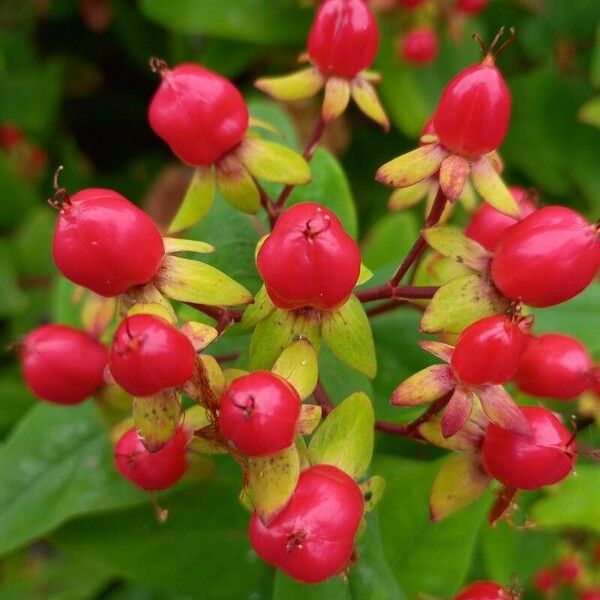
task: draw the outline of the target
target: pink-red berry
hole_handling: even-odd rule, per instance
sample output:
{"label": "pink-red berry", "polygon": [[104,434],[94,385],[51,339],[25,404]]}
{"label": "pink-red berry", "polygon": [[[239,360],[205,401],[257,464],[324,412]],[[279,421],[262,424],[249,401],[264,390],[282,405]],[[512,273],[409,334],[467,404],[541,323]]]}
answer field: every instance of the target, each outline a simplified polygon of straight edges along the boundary
{"label": "pink-red berry", "polygon": [[187,336],[160,317],[146,314],[138,314],[124,319],[115,332],[110,353],[110,370],[116,382],[129,393],[135,396],[149,396],[165,389],[181,386],[192,378],[196,356],[193,345]]}
{"label": "pink-red berry", "polygon": [[276,224],[271,235],[267,238],[258,252],[257,265],[269,295],[274,304],[283,309],[297,309],[308,307],[324,310],[337,308],[348,299],[359,277],[361,261],[358,245],[345,231],[335,214],[326,208],[315,203],[302,203],[294,206],[285,211]]}
{"label": "pink-red berry", "polygon": [[310,58],[324,75],[351,78],[370,66],[374,60],[377,52],[379,38],[376,21],[364,0],[325,0],[319,8],[310,32],[308,42],[308,51]]}
{"label": "pink-red berry", "polygon": [[28,385],[36,395],[47,401],[59,404],[70,405],[80,403],[95,392],[104,382],[104,370],[108,361],[108,352],[104,346],[85,332],[58,324],[50,324],[39,327],[28,334],[21,344],[19,351],[23,376]]}
{"label": "pink-red berry", "polygon": [[118,193],[111,190],[94,188],[80,191],[62,203],[54,232],[53,253],[56,266],[66,278],[103,296],[115,296],[127,291],[130,287],[147,283],[155,276],[164,255],[163,239],[156,225],[149,216]]}
{"label": "pink-red berry", "polygon": [[580,592],[578,596],[578,600],[600,600],[600,588],[590,588]]}
{"label": "pink-red berry", "polygon": [[521,356],[518,369],[515,375],[515,382],[522,391],[535,396],[567,400],[575,397],[582,393],[589,384],[592,361],[587,349],[576,339],[567,335],[549,333],[530,338],[526,347]]}
{"label": "pink-red berry", "polygon": [[493,281],[503,294],[511,299],[519,299],[530,306],[543,307],[558,304],[574,297],[587,287],[594,277],[600,265],[600,245],[597,228],[588,224],[582,216],[567,207],[550,206],[535,211],[518,223],[504,231],[496,245],[491,270]]}
{"label": "pink-red berry", "polygon": [[242,453],[251,456],[263,456],[278,452],[291,446],[296,435],[301,406],[301,400],[296,390],[284,379],[268,371],[258,371],[235,379],[224,392],[221,399],[219,421],[219,428],[224,438]]}
{"label": "pink-red berry", "polygon": [[501,384],[511,379],[517,370],[521,353],[526,346],[530,327],[529,322],[525,319],[513,318],[501,315],[483,318],[468,327],[461,333],[452,355],[451,363],[456,376],[464,382],[477,385],[486,384]]}
{"label": "pink-red berry", "polygon": [[478,582],[471,583],[455,596],[454,600],[508,600],[511,596],[503,587],[496,583],[491,581],[476,581]]}
{"label": "pink-red berry", "polygon": [[414,9],[423,4],[425,0],[399,0],[399,5],[404,8],[409,9]]}
{"label": "pink-red berry", "polygon": [[487,60],[482,64],[474,65],[464,70],[447,85],[440,99],[435,116],[435,129],[441,144],[451,152],[471,159],[475,159],[498,148],[507,134],[511,110],[511,96],[502,75],[492,62]]}
{"label": "pink-red berry", "polygon": [[188,464],[186,449],[188,440],[187,435],[183,429],[178,429],[165,446],[155,453],[150,453],[144,446],[135,428],[130,428],[121,438],[115,447],[114,456],[115,464],[119,472],[126,478],[142,489],[150,491],[162,490],[172,486],[179,481],[186,471]]}
{"label": "pink-red berry", "polygon": [[435,31],[427,27],[417,27],[407,32],[401,40],[400,49],[401,56],[406,63],[423,66],[431,63],[437,57],[439,49],[438,37]]}
{"label": "pink-red berry", "polygon": [[457,0],[456,4],[456,8],[461,12],[466,14],[473,15],[477,14],[481,12],[486,8],[488,4],[488,0]]}
{"label": "pink-red berry", "polygon": [[570,584],[578,580],[582,574],[584,569],[580,559],[574,555],[564,557],[558,564],[557,569],[558,573],[562,581],[568,584]]}
{"label": "pink-red berry", "polygon": [[249,534],[253,548],[262,559],[280,569],[293,578],[306,583],[316,583],[338,574],[350,560],[354,545],[354,539],[363,515],[364,503],[362,494],[358,486],[347,474],[333,466],[319,465],[308,468],[301,473],[296,489],[287,505],[268,526],[264,525],[256,513],[252,516],[249,526]]}
{"label": "pink-red berry", "polygon": [[23,143],[25,139],[23,132],[20,127],[13,123],[6,122],[0,125],[0,148],[6,150],[10,150]]}
{"label": "pink-red berry", "polygon": [[532,583],[535,590],[541,594],[544,595],[550,594],[556,590],[559,584],[557,576],[553,568],[549,567],[545,567],[538,570],[533,576]]}
{"label": "pink-red berry", "polygon": [[235,86],[227,79],[201,66],[192,64],[182,64],[170,70],[165,67],[161,72],[162,81],[150,104],[148,114],[150,124],[155,133],[165,141],[182,161],[193,166],[208,166],[217,161],[241,142],[248,128],[249,118],[248,110],[243,98]]}
{"label": "pink-red berry", "polygon": [[473,215],[465,230],[465,235],[471,239],[476,241],[489,251],[493,251],[500,237],[504,231],[536,210],[536,204],[525,189],[514,185],[510,190],[520,209],[520,214],[519,218],[508,216],[500,212],[484,201]]}
{"label": "pink-red berry", "polygon": [[528,490],[535,489],[561,481],[571,473],[576,460],[576,446],[571,434],[553,412],[541,407],[520,407],[531,428],[532,432],[531,436],[525,436],[501,428],[493,423],[489,425],[485,435],[481,451],[483,466],[490,476],[508,486]]}

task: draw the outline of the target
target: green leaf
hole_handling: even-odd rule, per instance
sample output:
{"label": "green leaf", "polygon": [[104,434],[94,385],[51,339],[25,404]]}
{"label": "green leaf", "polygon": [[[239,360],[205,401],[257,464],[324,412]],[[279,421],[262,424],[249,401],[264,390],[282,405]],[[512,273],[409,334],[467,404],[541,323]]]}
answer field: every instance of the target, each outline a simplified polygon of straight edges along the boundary
{"label": "green leaf", "polygon": [[371,329],[368,318],[360,301],[353,294],[344,305],[335,310],[324,312],[322,316],[322,334],[329,347],[342,361],[371,378],[375,376],[377,368],[375,350]]}
{"label": "green leaf", "polygon": [[578,112],[578,117],[581,122],[600,128],[600,97],[595,97],[584,104]]}
{"label": "green leaf", "polygon": [[352,600],[347,584],[342,577],[334,577],[322,583],[310,585],[305,585],[287,576],[278,570],[274,576],[272,600]]}
{"label": "green leaf", "polygon": [[180,400],[175,390],[169,389],[147,397],[134,397],[132,409],[135,426],[145,448],[150,452],[157,452],[171,439],[181,419],[182,411]]}
{"label": "green leaf", "polygon": [[181,231],[190,227],[204,218],[211,208],[214,199],[215,187],[214,174],[212,168],[208,168],[200,167],[195,170],[188,188],[176,215],[171,223],[169,227],[169,233]]}
{"label": "green leaf", "polygon": [[424,231],[424,236],[428,244],[442,255],[452,259],[460,264],[464,264],[477,271],[482,271],[486,269],[491,258],[491,254],[477,242],[466,237],[458,227],[452,226],[443,226],[430,228]]}
{"label": "green leaf", "polygon": [[238,305],[250,303],[253,296],[244,287],[217,269],[203,262],[166,255],[155,279],[156,287],[167,296],[177,301],[213,305]]}
{"label": "green leaf", "polygon": [[318,375],[318,370],[317,355],[313,346],[307,339],[301,339],[288,346],[281,354],[273,366],[272,371],[285,379],[296,389],[302,400],[308,398],[312,393],[316,386]]}
{"label": "green leaf", "polygon": [[23,311],[27,307],[28,301],[26,295],[19,287],[12,259],[12,254],[13,250],[6,240],[0,240],[0,319],[17,314]]}
{"label": "green leaf", "polygon": [[360,485],[361,491],[362,491],[365,504],[365,512],[371,512],[377,505],[384,493],[385,487],[385,479],[379,475],[374,475]]}
{"label": "green leaf", "polygon": [[29,411],[0,450],[0,555],[26,544],[75,516],[136,504],[144,501],[144,496],[118,475],[113,465],[112,453],[106,432],[102,429],[94,405],[88,402],[78,406],[65,408],[52,405],[38,404]]}
{"label": "green leaf", "polygon": [[275,128],[280,133],[274,134],[262,129],[261,133],[261,137],[275,141],[285,140],[287,146],[300,151],[300,144],[295,126],[289,116],[289,114],[282,105],[261,96],[251,99],[247,102],[249,111],[252,117],[259,119],[268,123]]}
{"label": "green leaf", "polygon": [[309,454],[312,464],[331,464],[343,470],[356,479],[361,477],[366,471],[369,466],[373,450],[374,438],[374,424],[375,418],[371,401],[363,392],[357,392],[344,400],[329,414],[314,434],[309,445]]}

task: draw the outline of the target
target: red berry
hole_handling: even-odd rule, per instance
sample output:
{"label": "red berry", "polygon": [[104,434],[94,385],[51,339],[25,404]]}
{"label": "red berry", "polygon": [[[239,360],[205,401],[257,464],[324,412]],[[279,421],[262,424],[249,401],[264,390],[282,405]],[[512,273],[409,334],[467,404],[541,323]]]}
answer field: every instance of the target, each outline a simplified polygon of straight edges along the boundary
{"label": "red berry", "polygon": [[432,62],[437,56],[439,48],[437,35],[432,29],[425,27],[419,27],[413,29],[406,33],[402,39],[400,48],[402,58],[408,63],[418,65],[426,65]]}
{"label": "red berry", "polygon": [[478,385],[485,384],[501,384],[511,379],[517,370],[521,353],[526,346],[530,327],[528,321],[524,319],[513,319],[506,316],[499,315],[485,318],[474,323],[465,329],[461,334],[452,355],[451,363],[457,377],[466,383]]}
{"label": "red berry", "polygon": [[267,527],[254,512],[249,525],[249,534],[253,548],[263,560],[275,566],[297,580],[307,583],[317,583],[335,575],[341,571],[351,558],[355,536],[362,518],[364,508],[363,497],[358,486],[347,474],[333,466],[317,465],[304,470],[301,474],[295,491],[287,505]]}
{"label": "red berry", "polygon": [[498,148],[504,139],[508,130],[511,108],[511,96],[501,73],[489,60],[483,63],[469,67],[456,76],[446,87],[439,102],[435,116],[435,128],[441,144],[453,153],[475,159]]}
{"label": "red berry", "polygon": [[592,360],[587,350],[578,340],[565,335],[548,333],[537,337],[530,338],[526,347],[521,356],[518,369],[515,375],[515,382],[522,391],[532,395],[541,397],[567,400],[577,396],[585,390],[589,383],[589,375],[592,368]]}
{"label": "red berry", "polygon": [[504,232],[497,243],[491,271],[494,282],[504,295],[511,299],[519,299],[531,306],[543,307],[558,304],[574,297],[587,287],[594,277],[600,265],[600,244],[596,227],[589,225],[585,219],[573,210],[564,207],[552,206],[537,210]]}
{"label": "red berry", "polygon": [[0,147],[6,150],[10,150],[23,143],[25,139],[22,130],[17,125],[7,122],[0,125]]}
{"label": "red berry", "polygon": [[578,600],[600,600],[600,588],[590,588],[579,593]]}
{"label": "red berry", "polygon": [[257,266],[271,300],[279,307],[285,309],[300,309],[308,306],[322,310],[335,309],[348,299],[359,277],[361,261],[358,245],[345,231],[335,214],[325,207],[312,203],[302,203],[294,206],[285,211],[276,224],[271,235],[267,238],[258,252]]}
{"label": "red berry", "polygon": [[554,571],[551,567],[546,567],[538,570],[533,577],[533,586],[535,590],[542,594],[548,594],[554,591],[558,585],[557,577]]}
{"label": "red berry", "polygon": [[491,581],[477,581],[469,585],[455,596],[454,600],[508,600],[510,596],[503,587],[496,583]]}
{"label": "red berry", "polygon": [[465,230],[465,235],[471,239],[476,241],[488,250],[493,251],[501,235],[504,231],[536,210],[536,204],[530,197],[526,190],[517,186],[512,186],[510,190],[520,209],[520,218],[516,218],[505,215],[494,208],[486,202],[482,203],[474,214]]}
{"label": "red berry", "polygon": [[580,560],[575,556],[567,556],[560,561],[557,566],[557,569],[561,579],[565,582],[570,583],[574,582],[579,579],[583,571],[583,566]]}
{"label": "red berry", "polygon": [[459,11],[467,14],[474,15],[481,12],[486,8],[488,4],[488,0],[457,0],[456,7]]}
{"label": "red berry", "polygon": [[400,6],[410,10],[416,8],[422,4],[426,0],[399,0],[399,4]]}
{"label": "red berry", "polygon": [[217,161],[241,142],[248,128],[249,116],[248,110],[243,98],[235,86],[227,79],[201,66],[192,64],[182,64],[171,70],[166,68],[161,71],[162,81],[150,104],[148,115],[150,124],[155,133],[165,141],[183,162],[196,166],[208,166]]}
{"label": "red berry", "polygon": [[108,361],[108,354],[105,347],[85,332],[58,324],[49,324],[37,328],[29,333],[24,340],[19,350],[23,376],[26,382],[36,395],[43,399],[53,403],[70,405],[82,402],[104,383],[104,370]]}
{"label": "red berry", "polygon": [[520,407],[532,429],[532,435],[528,437],[503,429],[491,422],[486,432],[481,450],[483,465],[489,475],[508,486],[520,489],[535,489],[561,481],[572,471],[576,458],[576,446],[570,433],[555,414],[543,407]]}
{"label": "red berry", "polygon": [[179,481],[186,471],[188,464],[186,452],[187,436],[183,429],[178,429],[166,445],[155,453],[150,453],[144,446],[135,428],[130,428],[121,438],[116,446],[114,453],[115,464],[119,472],[126,478],[142,489],[153,491],[163,490],[173,485]]}
{"label": "red berry", "polygon": [[111,190],[94,188],[80,191],[62,204],[54,233],[53,252],[56,265],[63,275],[72,281],[103,296],[115,296],[125,292],[131,287],[149,282],[157,272],[164,254],[164,247],[161,234],[151,218],[121,195]]}
{"label": "red berry", "polygon": [[376,22],[364,0],[325,0],[320,6],[310,32],[308,42],[308,50],[310,58],[325,75],[351,78],[370,66],[375,58],[378,46],[378,31]]}
{"label": "red berry", "polygon": [[149,396],[165,389],[181,386],[192,378],[196,356],[195,350],[189,338],[162,318],[145,314],[137,314],[123,320],[115,332],[110,353],[110,369],[114,378],[123,389],[135,396]]}
{"label": "red berry", "polygon": [[235,379],[224,392],[221,399],[219,422],[219,427],[222,435],[241,452],[250,456],[264,456],[283,450],[291,446],[295,438],[301,406],[301,400],[297,392],[287,381],[269,371],[258,371]]}

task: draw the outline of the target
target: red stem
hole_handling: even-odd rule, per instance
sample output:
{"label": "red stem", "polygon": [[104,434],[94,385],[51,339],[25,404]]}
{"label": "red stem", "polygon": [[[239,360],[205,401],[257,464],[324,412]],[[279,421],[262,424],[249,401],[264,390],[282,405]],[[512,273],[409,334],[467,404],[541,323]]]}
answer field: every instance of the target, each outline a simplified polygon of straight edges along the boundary
{"label": "red stem", "polygon": [[323,417],[326,417],[335,407],[330,398],[320,379],[319,379],[313,392],[313,396],[314,398],[322,409]]}
{"label": "red stem", "polygon": [[357,292],[356,297],[363,303],[369,302],[377,300],[392,299],[404,300],[407,299],[431,299],[439,288],[434,286],[397,286],[393,287],[389,281],[388,283],[375,287]]}
{"label": "red stem", "polygon": [[373,317],[390,312],[394,310],[400,306],[407,306],[423,312],[425,307],[400,299],[393,299],[387,302],[381,303],[365,311],[369,318]]}
{"label": "red stem", "polygon": [[203,304],[191,303],[188,302],[187,305],[203,313],[212,318],[216,321],[216,328],[220,336],[231,324],[241,321],[243,315],[242,311],[230,309],[220,306],[211,306]]}

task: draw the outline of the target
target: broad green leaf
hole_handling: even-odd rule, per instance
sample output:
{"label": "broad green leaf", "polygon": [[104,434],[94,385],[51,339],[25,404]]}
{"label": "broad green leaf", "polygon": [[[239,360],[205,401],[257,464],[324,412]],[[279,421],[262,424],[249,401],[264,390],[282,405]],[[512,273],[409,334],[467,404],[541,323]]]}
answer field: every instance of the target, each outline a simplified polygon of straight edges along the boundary
{"label": "broad green leaf", "polygon": [[144,496],[118,475],[114,467],[107,434],[102,428],[94,404],[88,402],[74,407],[62,407],[44,404],[35,405],[21,421],[0,450],[0,555],[24,545],[55,528],[75,516],[112,509],[144,502]]}
{"label": "broad green leaf", "polygon": [[241,285],[217,269],[205,263],[168,255],[163,258],[161,267],[155,279],[155,283],[158,289],[167,296],[175,300],[200,304],[217,305],[237,305],[249,303],[252,299],[252,295]]}
{"label": "broad green leaf", "polygon": [[300,339],[284,349],[273,366],[272,371],[287,380],[297,391],[301,399],[306,399],[311,395],[315,388],[318,376],[318,370],[317,355],[313,346],[307,339]]}
{"label": "broad green leaf", "polygon": [[188,188],[176,215],[169,227],[169,233],[172,233],[187,229],[204,218],[211,208],[214,198],[215,189],[214,174],[212,168],[206,168],[202,167],[195,170]]}
{"label": "broad green leaf", "polygon": [[486,269],[491,258],[491,254],[477,242],[466,237],[458,227],[450,226],[428,228],[424,232],[424,236],[428,244],[435,250],[444,256],[448,257],[477,271],[482,271]]}
{"label": "broad green leaf", "polygon": [[8,367],[4,367],[0,373],[0,440],[3,439],[4,435],[22,415],[26,413],[30,406],[37,401],[30,390],[27,387],[18,368],[14,364]]}
{"label": "broad green leaf", "polygon": [[362,305],[356,296],[352,295],[345,304],[335,310],[324,312],[322,316],[322,331],[323,337],[332,351],[345,363],[372,378],[376,375],[377,368],[375,350],[371,329],[368,318]]}
{"label": "broad green leaf", "polygon": [[177,393],[173,389],[168,389],[151,396],[134,398],[132,409],[135,426],[145,448],[150,452],[157,452],[171,439],[181,419],[182,413],[181,403]]}
{"label": "broad green leaf", "polygon": [[319,584],[305,585],[287,576],[280,571],[276,571],[273,584],[272,600],[352,600],[348,585],[341,576],[335,577]]}
{"label": "broad green leaf", "polygon": [[371,400],[361,391],[348,397],[335,408],[326,418],[314,434],[309,445],[309,456],[313,464],[331,464],[345,471],[352,477],[356,479],[361,477],[366,471],[369,466],[373,450],[374,438],[374,414]]}

